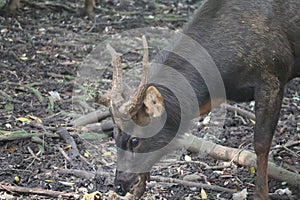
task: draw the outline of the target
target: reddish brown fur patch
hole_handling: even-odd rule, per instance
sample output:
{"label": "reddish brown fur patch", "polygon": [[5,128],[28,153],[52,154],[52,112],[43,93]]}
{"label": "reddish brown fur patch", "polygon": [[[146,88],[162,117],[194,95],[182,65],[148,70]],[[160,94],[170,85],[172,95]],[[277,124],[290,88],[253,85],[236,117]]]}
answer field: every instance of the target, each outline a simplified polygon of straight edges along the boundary
{"label": "reddish brown fur patch", "polygon": [[[198,113],[199,115],[203,115],[211,111],[211,109],[217,106],[218,106],[224,102],[226,100],[222,99],[215,99],[213,102],[213,104],[212,103],[210,99],[207,101],[205,101],[207,102],[203,104],[199,107],[199,111]],[[212,108],[212,104],[213,106]]]}

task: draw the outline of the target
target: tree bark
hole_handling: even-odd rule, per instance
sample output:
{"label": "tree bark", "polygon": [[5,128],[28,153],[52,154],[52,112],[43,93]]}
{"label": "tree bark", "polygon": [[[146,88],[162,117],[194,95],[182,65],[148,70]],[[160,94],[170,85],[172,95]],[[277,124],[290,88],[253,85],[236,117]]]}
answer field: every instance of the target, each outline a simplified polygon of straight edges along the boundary
{"label": "tree bark", "polygon": [[20,0],[9,0],[9,1],[5,7],[5,10],[9,13],[15,12],[16,10],[20,9]]}
{"label": "tree bark", "polygon": [[94,10],[95,4],[95,0],[85,0],[85,4],[83,10],[83,15],[87,16],[91,19],[93,19],[95,15]]}

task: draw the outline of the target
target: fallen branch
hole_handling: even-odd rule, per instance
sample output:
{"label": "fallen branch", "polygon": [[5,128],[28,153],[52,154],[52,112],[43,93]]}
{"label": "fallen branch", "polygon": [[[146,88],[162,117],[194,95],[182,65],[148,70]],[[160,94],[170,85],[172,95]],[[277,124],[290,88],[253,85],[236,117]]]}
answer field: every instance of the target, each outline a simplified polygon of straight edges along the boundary
{"label": "fallen branch", "polygon": [[[61,137],[57,134],[45,132],[28,132],[24,130],[20,130],[18,131],[13,131],[15,132],[7,131],[0,131],[0,142],[6,141],[10,141],[22,139],[27,139],[31,138],[33,142],[47,146],[45,141],[43,139],[42,143],[40,139],[38,142],[37,138],[51,137],[52,138],[57,138]],[[101,134],[97,133],[89,133],[75,134],[77,135],[81,138],[85,140],[94,140],[107,138],[112,136],[112,131],[107,130],[107,132]],[[58,128],[46,127],[41,125],[41,126],[31,122],[30,125],[32,125],[35,127],[43,129],[45,128],[51,130],[49,129],[56,131],[57,129]],[[37,125],[37,126],[35,126],[33,125]]]}
{"label": "fallen branch", "polygon": [[208,170],[210,169],[214,170],[228,168],[231,166],[231,163],[229,162],[223,165],[210,166],[206,163],[201,161],[184,161],[173,159],[169,159],[171,160],[161,160],[160,163],[169,163],[184,164],[191,163],[189,164],[194,164],[201,167],[201,170],[203,167],[203,170]]}
{"label": "fallen branch", "polygon": [[110,132],[102,133],[86,133],[78,134],[78,136],[84,140],[91,140],[93,141],[101,139],[105,139],[111,137],[112,137],[113,134],[111,130]]}
{"label": "fallen branch", "polygon": [[[234,148],[226,147],[214,143],[197,137],[190,134],[184,134],[180,143],[185,146],[188,150],[194,153],[206,153],[210,156],[216,159],[227,160],[231,160],[241,165],[249,167],[256,167],[256,155],[253,153],[246,150],[242,150]],[[298,187],[300,186],[300,174],[294,173],[277,166],[273,162],[269,162],[268,168],[268,172],[269,176],[282,181],[285,181],[291,185]]]}
{"label": "fallen branch", "polygon": [[275,149],[287,148],[292,147],[298,145],[300,145],[300,140],[296,141],[288,141],[285,145],[281,146],[277,146],[272,149]]}
{"label": "fallen branch", "polygon": [[33,194],[46,196],[55,197],[59,197],[70,198],[79,199],[80,196],[78,194],[69,192],[69,193],[62,192],[50,190],[47,190],[39,188],[29,188],[25,187],[13,186],[5,185],[0,183],[0,190],[4,191],[22,193],[29,194]]}
{"label": "fallen branch", "polygon": [[[0,96],[4,97],[7,101],[15,103],[22,103],[24,102],[15,99],[9,95],[4,92],[5,91],[0,90]],[[0,66],[1,68],[1,64]]]}
{"label": "fallen branch", "polygon": [[12,132],[6,132],[6,134],[4,135],[0,135],[0,141],[9,141],[21,139],[26,139],[34,137],[41,137],[43,136],[55,138],[59,138],[60,137],[56,134],[50,133],[38,133],[34,132],[30,133],[22,130],[18,131]]}
{"label": "fallen branch", "polygon": [[76,119],[71,122],[71,125],[78,126],[83,126],[88,124],[95,123],[104,119],[105,119],[110,116],[110,112],[105,112],[98,110],[96,111],[95,111]]}
{"label": "fallen branch", "polygon": [[101,172],[99,171],[95,172],[91,172],[83,170],[71,169],[64,169],[60,168],[56,170],[58,171],[56,172],[63,174],[71,174],[77,177],[85,179],[90,180],[94,179],[96,175],[108,177],[110,177],[114,175],[108,172]]}
{"label": "fallen branch", "polygon": [[70,169],[57,169],[57,172],[61,174],[70,174],[76,177],[83,178],[81,179],[91,180],[95,178],[95,173],[82,170]]}
{"label": "fallen branch", "polygon": [[32,121],[28,124],[30,124],[30,126],[40,129],[44,131],[48,130],[52,131],[56,131],[58,129],[55,127],[48,127],[43,125],[43,124],[35,122],[36,121]]}
{"label": "fallen branch", "polygon": [[72,147],[68,149],[68,152],[71,159],[75,159],[79,154],[79,151],[75,142],[73,138],[67,130],[63,127],[59,127],[57,130],[57,132],[66,143],[66,144],[71,146]]}
{"label": "fallen branch", "polygon": [[40,161],[40,157],[39,159],[37,156],[30,147],[29,145],[27,148],[29,153],[31,154],[33,158],[39,161]]}
{"label": "fallen branch", "polygon": [[89,124],[81,128],[80,130],[85,133],[101,133],[109,131],[112,131],[113,129],[113,125],[112,121],[108,121],[110,122],[102,123],[97,123]]}
{"label": "fallen branch", "polygon": [[70,163],[72,163],[72,160],[71,159],[64,150],[60,147],[58,147],[59,152],[60,152],[65,159]]}
{"label": "fallen branch", "polygon": [[86,101],[87,100],[85,100],[81,97],[74,97],[71,99],[73,103],[75,103],[79,104],[82,108],[83,110],[87,110],[89,112],[93,112],[94,110],[95,109],[91,107]]}
{"label": "fallen branch", "polygon": [[43,102],[44,98],[43,97],[39,91],[39,90],[32,87],[28,85],[24,85],[23,87],[24,87],[34,94],[37,98],[39,101],[39,102]]}
{"label": "fallen branch", "polygon": [[38,102],[43,102],[44,98],[41,94],[38,89],[35,89],[33,84],[24,85],[20,83],[9,82],[5,82],[5,84],[8,84],[20,87],[22,87],[28,90],[34,94],[37,98],[40,101]]}
{"label": "fallen branch", "polygon": [[225,105],[224,105],[227,110],[238,114],[241,116],[254,120],[255,120],[255,114],[251,112],[250,112],[238,107],[232,106],[228,104],[227,104]]}
{"label": "fallen branch", "polygon": [[45,9],[48,8],[54,10],[58,10],[56,9],[62,10],[69,11],[67,12],[75,13],[76,11],[77,10],[64,4],[55,3],[47,1],[48,2],[43,2],[43,3],[31,1],[25,0],[23,0],[26,4],[37,7]]}
{"label": "fallen branch", "polygon": [[91,167],[92,167],[92,165],[85,157],[80,154],[78,149],[76,143],[70,133],[63,127],[59,127],[57,131],[60,136],[62,137],[67,144],[68,145],[72,147],[67,149],[68,155],[65,152],[65,151],[59,148],[60,151],[65,158],[66,158],[71,164],[73,159],[79,158],[83,161],[88,165]]}
{"label": "fallen branch", "polygon": [[172,178],[167,178],[159,176],[150,176],[150,180],[152,180],[162,182],[175,183],[183,185],[190,187],[196,187],[201,188],[218,191],[230,193],[233,193],[237,191],[235,190],[226,188],[218,186],[201,183],[198,183],[190,181],[186,181],[178,179]]}

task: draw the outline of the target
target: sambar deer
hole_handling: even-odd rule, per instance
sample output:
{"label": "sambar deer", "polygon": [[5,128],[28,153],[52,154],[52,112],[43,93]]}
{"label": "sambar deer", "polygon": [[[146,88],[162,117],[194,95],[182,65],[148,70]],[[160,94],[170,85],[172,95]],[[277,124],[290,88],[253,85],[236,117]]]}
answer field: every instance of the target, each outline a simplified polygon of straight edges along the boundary
{"label": "sambar deer", "polygon": [[[175,42],[170,50],[164,50],[156,58],[156,68],[151,67],[151,77],[146,39],[143,39],[144,47],[144,56],[143,60],[144,72],[139,88],[129,99],[122,95],[123,89],[120,61],[120,56],[109,45],[109,50],[112,56],[113,74],[113,84],[111,98],[112,113],[115,124],[114,135],[118,150],[117,170],[114,184],[118,194],[124,195],[128,192],[134,193],[136,200],[143,195],[151,168],[161,157],[172,149],[168,144],[172,143],[176,145],[175,135],[185,132],[188,127],[187,122],[197,115],[209,112],[211,108],[226,100],[220,95],[212,95],[209,88],[218,92],[219,83],[214,85],[214,81],[216,81],[221,77],[227,99],[239,102],[255,100],[256,125],[254,131],[254,149],[257,156],[257,174],[254,199],[259,200],[268,200],[268,156],[274,132],[278,121],[285,85],[292,78],[300,76],[300,0],[207,0],[196,12],[192,20],[183,31],[183,36]],[[165,83],[169,83],[174,88],[168,88]],[[182,87],[182,84],[188,84],[190,88]],[[217,71],[211,70],[215,64]],[[192,40],[196,43],[189,43],[188,39]],[[203,53],[203,49],[207,50],[207,54]],[[214,62],[207,61],[210,57]],[[196,47],[199,43],[200,47]]]}

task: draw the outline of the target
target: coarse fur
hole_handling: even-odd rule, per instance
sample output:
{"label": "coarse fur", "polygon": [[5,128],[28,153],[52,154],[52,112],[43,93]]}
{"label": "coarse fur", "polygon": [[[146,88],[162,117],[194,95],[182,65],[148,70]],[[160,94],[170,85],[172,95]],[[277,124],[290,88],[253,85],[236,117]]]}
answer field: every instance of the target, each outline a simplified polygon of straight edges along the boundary
{"label": "coarse fur", "polygon": [[[293,78],[300,76],[300,0],[257,0],[253,1],[243,0],[207,0],[196,12],[192,20],[184,29],[183,33],[201,45],[208,53],[216,65],[223,82],[227,99],[239,102],[255,100],[256,125],[254,132],[254,146],[257,157],[257,176],[254,199],[259,200],[268,200],[267,166],[268,155],[275,128],[278,120],[285,84]],[[226,99],[217,100],[218,96],[212,97],[209,88],[217,89],[218,84],[214,85],[213,80],[218,80],[218,73],[209,73],[209,69],[214,66],[209,64],[199,69],[192,64],[192,58],[183,57],[173,52],[185,52],[197,58],[197,52],[188,52],[190,47],[182,37],[175,44],[172,50],[164,50],[156,58],[155,62],[159,63],[152,74],[150,86],[154,86],[163,97],[164,112],[167,113],[166,122],[160,132],[151,138],[139,138],[138,143],[133,145],[132,140],[137,138],[120,130],[116,136],[116,143],[122,150],[134,153],[142,152],[151,152],[163,147],[171,141],[178,132],[188,128],[188,122],[182,130],[178,125],[183,120],[189,121],[198,113],[198,109],[210,110],[214,101],[220,103]],[[146,179],[153,164],[159,160],[162,155],[143,157],[135,163],[144,163],[145,172],[136,174],[125,172],[126,176],[118,169],[115,182],[118,193],[123,195],[132,190],[138,199],[143,193]],[[197,102],[192,98],[192,94],[180,85],[171,91],[163,84],[167,82],[171,85],[183,82],[183,78],[189,83],[196,96]],[[135,169],[134,164],[129,165],[136,158],[123,156],[119,151],[118,156],[118,164],[125,164],[130,169]],[[139,122],[138,118],[145,117],[151,118],[145,109],[145,105],[141,102],[139,106],[139,111],[132,118]],[[183,95],[183,105],[187,105],[184,110],[180,107],[181,103],[176,97],[175,93]],[[191,113],[188,117],[181,117],[184,112]],[[142,177],[143,182],[136,183],[138,177]],[[188,106],[196,103],[199,107]],[[211,80],[209,85],[206,81]]]}

